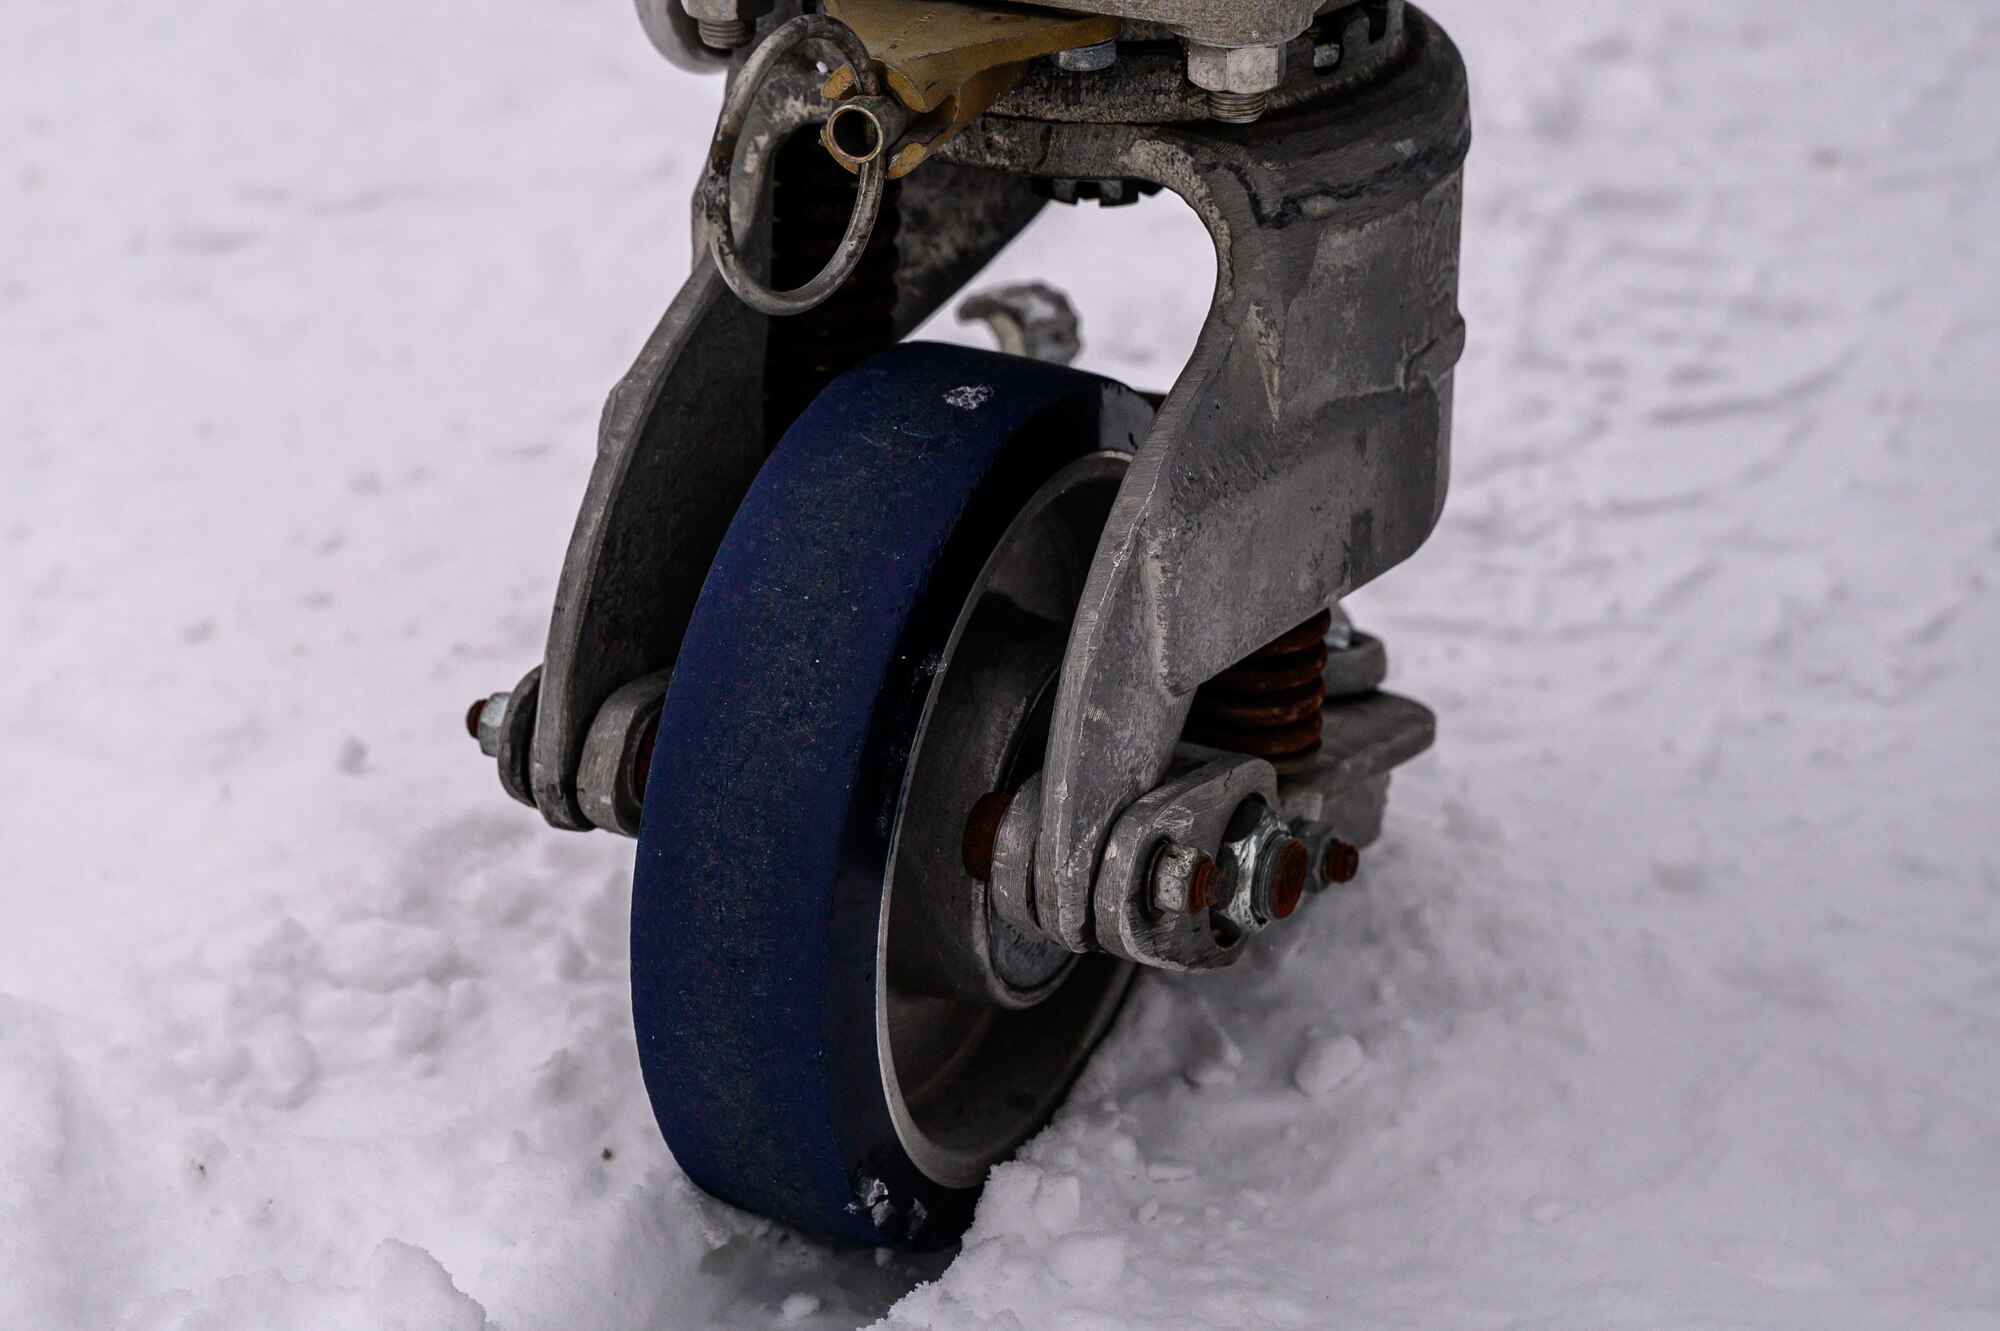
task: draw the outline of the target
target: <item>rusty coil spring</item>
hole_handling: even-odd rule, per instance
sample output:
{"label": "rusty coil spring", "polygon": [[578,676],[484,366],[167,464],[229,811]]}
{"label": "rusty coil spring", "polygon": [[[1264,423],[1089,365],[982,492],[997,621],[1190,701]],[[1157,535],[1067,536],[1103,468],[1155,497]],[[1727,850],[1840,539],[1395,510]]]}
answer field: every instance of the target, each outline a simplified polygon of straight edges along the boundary
{"label": "rusty coil spring", "polygon": [[[896,342],[897,283],[900,181],[888,183],[879,220],[856,270],[824,304],[799,315],[771,319],[768,345],[765,394],[767,441],[772,446],[833,379]],[[841,241],[857,192],[856,178],[828,156],[815,129],[795,133],[780,150],[773,172],[772,282],[781,289],[801,285],[819,271]]]}
{"label": "rusty coil spring", "polygon": [[1307,757],[1320,748],[1325,688],[1323,673],[1329,656],[1325,640],[1332,623],[1330,610],[1286,633],[1205,684],[1197,691],[1184,734],[1190,742],[1278,761]]}

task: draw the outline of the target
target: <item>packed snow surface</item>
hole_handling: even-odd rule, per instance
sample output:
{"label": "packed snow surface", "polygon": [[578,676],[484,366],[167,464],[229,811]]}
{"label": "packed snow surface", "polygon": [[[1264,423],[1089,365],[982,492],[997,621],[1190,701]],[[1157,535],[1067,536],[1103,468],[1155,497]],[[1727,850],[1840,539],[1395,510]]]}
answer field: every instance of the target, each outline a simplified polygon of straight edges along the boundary
{"label": "packed snow surface", "polygon": [[[458,727],[466,704],[534,663],[601,401],[687,270],[686,202],[720,88],[660,63],[619,0],[77,2],[0,5],[0,803],[0,1328],[670,1331],[697,1327],[1090,1328],[2000,1328],[2000,167],[2000,10],[1988,2],[1439,0],[1473,70],[1478,133],[1469,175],[1454,499],[1434,541],[1351,607],[1392,649],[1395,685],[1439,709],[1440,744],[1397,778],[1388,831],[1361,876],[1225,975],[1147,982],[1056,1123],[998,1171],[962,1252],[925,1262],[826,1247],[706,1201],[677,1173],[649,1117],[625,1010],[628,842],[555,833],[506,800]],[[1087,364],[1150,388],[1168,384],[1203,315],[1212,264],[1185,210],[1160,199],[1136,210],[1053,213],[999,268],[1065,284],[1086,312]]]}

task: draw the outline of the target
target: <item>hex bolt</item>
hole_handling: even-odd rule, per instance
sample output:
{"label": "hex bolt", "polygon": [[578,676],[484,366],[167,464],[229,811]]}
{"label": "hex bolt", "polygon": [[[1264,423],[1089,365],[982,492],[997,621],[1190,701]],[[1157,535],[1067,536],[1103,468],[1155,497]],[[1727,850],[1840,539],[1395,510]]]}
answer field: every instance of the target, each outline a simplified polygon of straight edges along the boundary
{"label": "hex bolt", "polygon": [[1262,117],[1268,107],[1270,94],[1284,82],[1285,50],[1282,45],[1259,45],[1222,47],[1193,42],[1188,48],[1187,78],[1208,94],[1208,107],[1211,118],[1230,124],[1248,124]]}
{"label": "hex bolt", "polygon": [[1344,884],[1352,881],[1358,873],[1360,852],[1356,846],[1344,840],[1334,838],[1327,843],[1322,854],[1320,868],[1321,877],[1329,884]]}
{"label": "hex bolt", "polygon": [[1216,905],[1221,872],[1211,855],[1197,848],[1170,841],[1163,846],[1154,859],[1151,875],[1151,903],[1158,914],[1196,916]]}
{"label": "hex bolt", "polygon": [[466,713],[466,726],[471,737],[478,741],[486,757],[497,757],[499,753],[502,723],[512,698],[511,692],[500,692],[474,703]]}
{"label": "hex bolt", "polygon": [[1117,61],[1117,41],[1113,39],[1091,45],[1068,49],[1055,54],[1054,62],[1058,68],[1066,72],[1083,74],[1103,72],[1113,67]]}

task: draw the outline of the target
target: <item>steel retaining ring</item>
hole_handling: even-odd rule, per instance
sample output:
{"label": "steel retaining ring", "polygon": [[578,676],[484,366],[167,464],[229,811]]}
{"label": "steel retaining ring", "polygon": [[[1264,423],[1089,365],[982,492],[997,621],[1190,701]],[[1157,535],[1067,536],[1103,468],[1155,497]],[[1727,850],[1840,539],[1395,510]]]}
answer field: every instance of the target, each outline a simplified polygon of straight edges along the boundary
{"label": "steel retaining ring", "polygon": [[792,291],[778,292],[745,271],[732,222],[730,180],[737,150],[756,97],[777,62],[808,41],[821,40],[835,47],[854,70],[856,94],[874,98],[883,95],[882,80],[859,36],[845,24],[821,14],[807,14],[786,22],[757,47],[729,87],[714,136],[700,190],[712,258],[725,283],[749,306],[772,317],[807,313],[829,299],[859,266],[878,219],[886,192],[889,153],[879,153],[860,167],[858,196],[847,229],[833,256],[814,278]]}

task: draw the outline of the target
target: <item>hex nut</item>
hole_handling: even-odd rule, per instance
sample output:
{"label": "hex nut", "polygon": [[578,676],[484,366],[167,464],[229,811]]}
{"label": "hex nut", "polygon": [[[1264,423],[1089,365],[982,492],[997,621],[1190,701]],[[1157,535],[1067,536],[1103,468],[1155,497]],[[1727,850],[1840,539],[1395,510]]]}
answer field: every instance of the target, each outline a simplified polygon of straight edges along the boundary
{"label": "hex nut", "polygon": [[1272,92],[1282,84],[1285,71],[1285,47],[1278,45],[1230,47],[1190,44],[1188,48],[1188,76],[1191,82],[1209,92],[1247,96]]}
{"label": "hex nut", "polygon": [[1228,889],[1220,917],[1242,936],[1254,934],[1294,914],[1312,880],[1313,856],[1310,848],[1292,832],[1273,807],[1259,799],[1248,800],[1235,816],[1219,852]]}
{"label": "hex nut", "polygon": [[511,701],[511,692],[499,692],[476,704],[468,714],[468,728],[486,757],[495,758],[499,756],[507,711]]}

